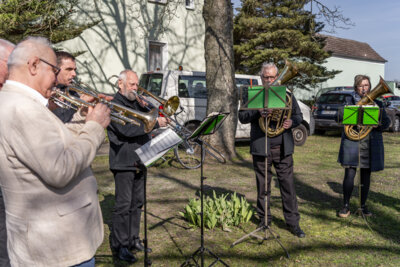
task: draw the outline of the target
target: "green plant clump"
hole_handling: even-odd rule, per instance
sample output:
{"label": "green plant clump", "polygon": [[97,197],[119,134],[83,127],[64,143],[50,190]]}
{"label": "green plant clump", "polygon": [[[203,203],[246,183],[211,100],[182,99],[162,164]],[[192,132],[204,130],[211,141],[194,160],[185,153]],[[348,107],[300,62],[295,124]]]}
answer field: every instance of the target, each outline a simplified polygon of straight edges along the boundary
{"label": "green plant clump", "polygon": [[[215,191],[213,191],[213,197],[205,196],[204,201],[204,226],[209,229],[213,229],[215,227],[220,227],[225,231],[232,231],[228,228],[232,226],[237,226],[250,220],[254,213],[254,209],[247,201],[244,197],[238,197],[235,192],[232,194],[227,193],[217,197]],[[192,227],[200,227],[201,223],[200,213],[201,211],[201,200],[199,199],[191,198],[183,211],[178,213],[187,220]]]}

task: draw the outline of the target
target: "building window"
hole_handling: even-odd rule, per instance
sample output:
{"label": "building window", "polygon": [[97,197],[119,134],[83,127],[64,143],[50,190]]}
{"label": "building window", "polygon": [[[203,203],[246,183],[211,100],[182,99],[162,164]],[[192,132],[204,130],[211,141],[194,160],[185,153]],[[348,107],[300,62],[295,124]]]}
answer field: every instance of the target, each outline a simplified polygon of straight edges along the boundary
{"label": "building window", "polygon": [[150,41],[149,44],[149,62],[148,67],[149,65],[149,71],[153,71],[159,69],[161,70],[166,69],[167,55],[167,47],[165,43],[156,42]]}
{"label": "building window", "polygon": [[189,9],[194,9],[194,0],[185,0],[186,4],[186,8]]}
{"label": "building window", "polygon": [[148,0],[148,2],[158,3],[165,4],[167,3],[167,0]]}

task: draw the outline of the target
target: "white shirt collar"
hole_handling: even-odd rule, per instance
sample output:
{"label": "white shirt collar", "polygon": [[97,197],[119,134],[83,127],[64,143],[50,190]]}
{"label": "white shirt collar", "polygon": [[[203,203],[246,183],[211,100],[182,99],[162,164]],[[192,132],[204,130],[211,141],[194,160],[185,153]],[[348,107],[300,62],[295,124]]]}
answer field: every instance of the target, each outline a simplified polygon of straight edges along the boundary
{"label": "white shirt collar", "polygon": [[24,90],[25,91],[31,96],[37,100],[45,106],[49,105],[48,104],[48,99],[47,99],[40,94],[39,92],[32,88],[22,83],[16,81],[10,80],[6,80],[5,84],[3,85],[7,84],[12,85]]}

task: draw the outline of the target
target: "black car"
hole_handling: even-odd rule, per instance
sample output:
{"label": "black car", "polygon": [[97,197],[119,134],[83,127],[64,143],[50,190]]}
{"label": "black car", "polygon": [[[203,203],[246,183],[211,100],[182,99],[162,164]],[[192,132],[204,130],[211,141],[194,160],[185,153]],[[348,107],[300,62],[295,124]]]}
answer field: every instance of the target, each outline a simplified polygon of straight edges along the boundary
{"label": "black car", "polygon": [[[313,116],[315,120],[315,133],[319,134],[323,134],[326,130],[336,130],[342,128],[343,126],[337,122],[338,110],[346,104],[352,97],[352,90],[331,91],[321,94],[317,100],[313,107]],[[390,131],[397,132],[400,130],[400,110],[389,106],[385,108],[386,112],[391,121],[389,128]]]}

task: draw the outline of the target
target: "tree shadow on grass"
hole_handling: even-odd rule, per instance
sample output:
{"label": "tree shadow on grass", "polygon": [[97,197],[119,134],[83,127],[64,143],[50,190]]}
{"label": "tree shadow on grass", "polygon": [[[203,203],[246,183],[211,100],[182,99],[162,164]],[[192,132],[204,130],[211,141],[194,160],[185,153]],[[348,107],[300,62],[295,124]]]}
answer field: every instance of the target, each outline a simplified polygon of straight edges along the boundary
{"label": "tree shadow on grass", "polygon": [[[400,199],[389,196],[379,192],[375,192],[370,189],[368,197],[367,204],[370,203],[369,208],[374,215],[370,218],[368,220],[370,223],[371,228],[381,236],[398,244],[400,244],[400,213]],[[332,190],[338,193],[342,192],[341,188],[341,184],[332,182],[328,183]],[[355,185],[352,196],[357,199],[357,207],[359,207],[358,198],[358,186]]]}

